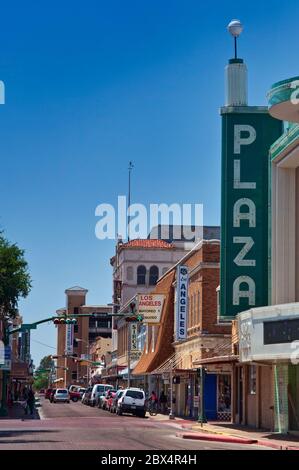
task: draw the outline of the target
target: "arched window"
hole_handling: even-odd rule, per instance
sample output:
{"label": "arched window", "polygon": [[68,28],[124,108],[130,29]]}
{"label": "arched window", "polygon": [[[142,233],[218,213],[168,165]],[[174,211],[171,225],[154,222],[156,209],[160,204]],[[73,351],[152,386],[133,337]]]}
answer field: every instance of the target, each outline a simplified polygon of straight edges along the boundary
{"label": "arched window", "polygon": [[133,280],[133,268],[132,266],[128,266],[127,269],[127,280]]}
{"label": "arched window", "polygon": [[137,267],[137,285],[145,285],[146,283],[146,267],[142,265]]}
{"label": "arched window", "polygon": [[157,266],[151,266],[149,274],[149,285],[156,285],[157,282],[159,277],[159,270]]}

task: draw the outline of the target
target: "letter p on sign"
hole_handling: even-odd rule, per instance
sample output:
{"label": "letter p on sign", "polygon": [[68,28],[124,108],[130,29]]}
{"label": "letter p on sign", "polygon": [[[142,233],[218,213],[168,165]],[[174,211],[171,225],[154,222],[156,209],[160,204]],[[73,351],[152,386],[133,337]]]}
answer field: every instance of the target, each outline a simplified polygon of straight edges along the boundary
{"label": "letter p on sign", "polygon": [[[235,125],[234,128],[234,154],[240,154],[241,152],[241,146],[244,145],[249,145],[253,143],[256,139],[256,132],[254,128],[252,126],[248,125]],[[248,134],[244,137],[242,137],[241,134],[244,133]]]}

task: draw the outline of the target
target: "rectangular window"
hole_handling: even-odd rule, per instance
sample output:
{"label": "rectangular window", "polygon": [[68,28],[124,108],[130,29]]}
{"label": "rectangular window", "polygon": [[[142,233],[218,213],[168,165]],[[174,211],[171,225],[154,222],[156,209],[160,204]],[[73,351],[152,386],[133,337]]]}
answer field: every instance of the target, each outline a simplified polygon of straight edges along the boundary
{"label": "rectangular window", "polygon": [[74,333],[78,333],[79,329],[79,325],[77,324],[75,325],[74,326]]}
{"label": "rectangular window", "polygon": [[220,288],[218,288],[216,289],[217,299],[217,318],[221,317],[220,316]]}
{"label": "rectangular window", "polygon": [[79,314],[79,308],[78,307],[74,307],[74,313],[75,315]]}
{"label": "rectangular window", "polygon": [[76,371],[72,371],[72,380],[77,380],[77,372]]}
{"label": "rectangular window", "polygon": [[256,367],[255,365],[251,365],[249,368],[249,394],[254,395],[256,394]]}
{"label": "rectangular window", "polygon": [[194,326],[194,296],[192,293],[191,298],[191,326],[190,324],[191,328]]}

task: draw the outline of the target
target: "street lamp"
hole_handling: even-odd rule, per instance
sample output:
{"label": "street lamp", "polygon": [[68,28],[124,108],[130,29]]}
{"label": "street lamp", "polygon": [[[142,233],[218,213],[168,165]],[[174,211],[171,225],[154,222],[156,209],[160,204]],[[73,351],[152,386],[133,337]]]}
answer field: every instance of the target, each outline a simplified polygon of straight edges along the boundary
{"label": "street lamp", "polygon": [[239,37],[243,30],[243,26],[240,20],[236,19],[235,19],[231,21],[227,27],[228,30],[234,39],[235,57],[236,60],[237,58],[237,38]]}

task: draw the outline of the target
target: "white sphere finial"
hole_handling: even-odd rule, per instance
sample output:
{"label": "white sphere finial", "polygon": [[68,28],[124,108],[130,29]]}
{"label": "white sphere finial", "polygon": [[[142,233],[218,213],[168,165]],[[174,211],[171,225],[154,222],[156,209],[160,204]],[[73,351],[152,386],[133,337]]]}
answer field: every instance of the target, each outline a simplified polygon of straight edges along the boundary
{"label": "white sphere finial", "polygon": [[239,37],[243,30],[243,26],[240,20],[236,19],[234,19],[228,24],[227,28],[229,32],[232,36],[236,38]]}

